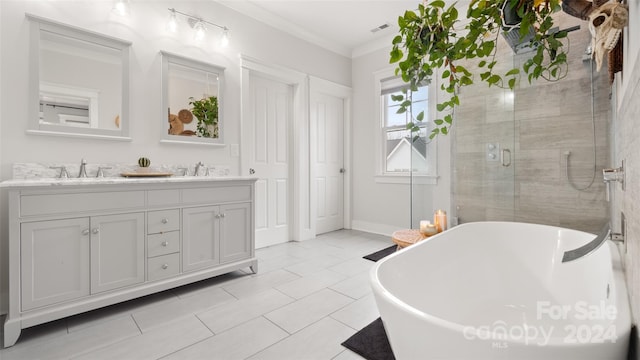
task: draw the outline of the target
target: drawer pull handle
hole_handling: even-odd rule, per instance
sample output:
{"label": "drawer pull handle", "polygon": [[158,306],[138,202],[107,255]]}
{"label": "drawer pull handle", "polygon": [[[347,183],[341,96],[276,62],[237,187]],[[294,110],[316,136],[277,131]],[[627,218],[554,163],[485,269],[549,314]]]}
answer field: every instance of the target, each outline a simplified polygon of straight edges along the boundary
{"label": "drawer pull handle", "polygon": [[93,234],[98,234],[100,232],[99,228],[94,228],[92,231]]}
{"label": "drawer pull handle", "polygon": [[165,263],[165,264],[162,265],[162,269],[166,269],[164,270],[168,269],[169,265]]}
{"label": "drawer pull handle", "polygon": [[169,242],[167,241],[165,241],[160,244],[164,247],[167,247],[169,244]]}
{"label": "drawer pull handle", "polygon": [[85,236],[90,234],[90,230],[89,229],[85,229],[82,231],[82,235]]}
{"label": "drawer pull handle", "polygon": [[168,224],[169,220],[166,218],[164,218],[161,220],[162,224]]}

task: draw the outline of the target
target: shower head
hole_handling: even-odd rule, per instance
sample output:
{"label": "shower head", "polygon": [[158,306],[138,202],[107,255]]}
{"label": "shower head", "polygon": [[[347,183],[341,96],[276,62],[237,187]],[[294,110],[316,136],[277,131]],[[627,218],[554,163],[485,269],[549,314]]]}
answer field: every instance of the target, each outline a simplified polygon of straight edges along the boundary
{"label": "shower head", "polygon": [[521,26],[511,27],[508,31],[502,31],[502,35],[508,44],[516,54],[524,50],[533,50],[533,47],[531,45],[531,41],[535,35],[533,26],[530,27],[527,33],[522,39],[520,33]]}
{"label": "shower head", "polygon": [[[512,26],[508,28],[503,27],[502,34],[506,41],[512,49],[516,54],[524,50],[529,51],[535,49],[535,46],[530,42],[535,36],[535,31],[532,25],[530,25],[528,32],[522,39],[520,33],[521,26],[517,26]],[[567,33],[578,30],[580,29],[580,25],[577,25],[561,30],[557,27],[552,28],[548,31],[547,36],[557,33],[561,31]]]}

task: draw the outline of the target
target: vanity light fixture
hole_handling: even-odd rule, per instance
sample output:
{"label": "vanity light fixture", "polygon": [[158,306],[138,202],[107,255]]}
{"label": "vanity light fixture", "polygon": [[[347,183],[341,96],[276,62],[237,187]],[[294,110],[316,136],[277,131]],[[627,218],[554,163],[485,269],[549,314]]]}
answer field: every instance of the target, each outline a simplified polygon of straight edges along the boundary
{"label": "vanity light fixture", "polygon": [[223,47],[227,47],[229,43],[229,30],[225,27],[224,26],[223,34],[221,40],[221,46]]}
{"label": "vanity light fixture", "polygon": [[[194,39],[198,42],[202,41],[204,39],[205,35],[206,29],[203,22],[202,21],[194,20],[192,27],[194,30]],[[191,20],[190,23],[191,25]]]}
{"label": "vanity light fixture", "polygon": [[222,31],[220,42],[221,46],[224,47],[228,46],[229,40],[229,29],[225,26],[219,25],[203,19],[199,17],[178,11],[174,8],[168,8],[169,14],[167,25],[167,30],[171,32],[177,32],[178,27],[176,14],[179,14],[187,18],[187,22],[194,31],[194,39],[199,42],[204,39],[207,31],[207,25],[218,28]]}
{"label": "vanity light fixture", "polygon": [[169,9],[170,13],[167,23],[167,27],[166,25],[168,31],[173,33],[177,32],[177,28],[178,24],[177,23],[177,19],[175,9]]}
{"label": "vanity light fixture", "polygon": [[129,14],[129,0],[117,0],[114,5],[112,11],[121,16],[128,16]]}

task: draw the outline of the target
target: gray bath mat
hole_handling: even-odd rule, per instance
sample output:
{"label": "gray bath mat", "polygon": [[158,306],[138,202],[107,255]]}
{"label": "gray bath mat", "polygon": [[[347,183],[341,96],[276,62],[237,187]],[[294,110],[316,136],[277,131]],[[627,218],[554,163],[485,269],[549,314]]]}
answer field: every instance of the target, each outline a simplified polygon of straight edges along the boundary
{"label": "gray bath mat", "polygon": [[362,258],[372,261],[376,262],[385,257],[395,252],[397,247],[398,246],[394,245],[365,256]]}
{"label": "gray bath mat", "polygon": [[381,318],[378,318],[361,330],[342,343],[343,346],[363,357],[368,360],[396,360],[388,340]]}

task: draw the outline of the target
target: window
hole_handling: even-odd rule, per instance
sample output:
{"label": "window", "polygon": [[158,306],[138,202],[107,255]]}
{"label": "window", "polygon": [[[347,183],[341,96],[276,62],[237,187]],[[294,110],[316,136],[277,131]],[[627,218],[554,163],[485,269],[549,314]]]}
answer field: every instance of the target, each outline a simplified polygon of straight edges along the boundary
{"label": "window", "polygon": [[[383,175],[408,175],[412,170],[414,174],[425,175],[431,173],[428,158],[427,135],[430,131],[429,126],[429,86],[427,85],[418,88],[418,90],[407,94],[412,102],[411,111],[399,114],[398,110],[402,101],[393,101],[394,95],[402,95],[407,85],[399,78],[389,78],[380,80],[380,94],[382,133],[382,167],[381,165]],[[407,129],[407,124],[412,121],[419,126],[420,131],[414,133]],[[424,119],[420,122],[414,119],[420,112],[424,112]]]}

